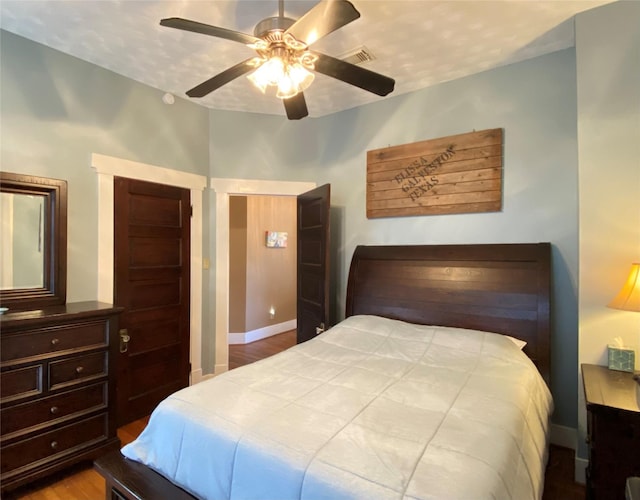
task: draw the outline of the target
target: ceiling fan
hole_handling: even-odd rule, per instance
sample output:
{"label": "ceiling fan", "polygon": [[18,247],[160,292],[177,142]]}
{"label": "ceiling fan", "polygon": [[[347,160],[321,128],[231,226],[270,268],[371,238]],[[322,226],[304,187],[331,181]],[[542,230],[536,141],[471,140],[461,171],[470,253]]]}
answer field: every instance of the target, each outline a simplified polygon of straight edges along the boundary
{"label": "ceiling fan", "polygon": [[309,49],[310,45],[361,16],[352,3],[346,0],[322,0],[297,20],[284,17],[284,0],[279,0],[279,16],[262,19],[256,26],[252,35],[177,17],[162,19],[160,25],[182,30],[218,37],[245,44],[257,52],[257,56],[245,60],[207,80],[186,92],[189,97],[202,97],[243,75],[249,73],[248,77],[263,93],[272,86],[277,88],[276,96],[282,99],[288,119],[301,119],[309,114],[303,92],[313,81],[313,71],[329,76],[381,96],[385,96],[393,91],[395,83],[393,79],[341,60]]}

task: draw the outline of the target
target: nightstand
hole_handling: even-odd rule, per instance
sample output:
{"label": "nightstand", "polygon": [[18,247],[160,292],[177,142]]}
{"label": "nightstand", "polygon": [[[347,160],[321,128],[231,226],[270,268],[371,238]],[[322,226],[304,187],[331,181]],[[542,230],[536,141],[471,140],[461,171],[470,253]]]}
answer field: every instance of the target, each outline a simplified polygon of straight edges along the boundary
{"label": "nightstand", "polygon": [[589,452],[589,464],[586,471],[587,500],[601,500],[605,499],[620,500],[625,497],[625,482],[628,477],[640,475],[640,402],[637,397],[636,384],[631,373],[610,370],[605,366],[582,364],[582,373],[587,413],[587,440]]}

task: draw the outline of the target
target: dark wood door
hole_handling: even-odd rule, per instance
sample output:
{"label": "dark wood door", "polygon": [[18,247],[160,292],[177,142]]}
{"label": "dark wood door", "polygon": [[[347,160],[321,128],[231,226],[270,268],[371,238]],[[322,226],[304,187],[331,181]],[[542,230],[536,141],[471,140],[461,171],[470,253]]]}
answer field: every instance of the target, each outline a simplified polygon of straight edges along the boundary
{"label": "dark wood door", "polygon": [[163,398],[189,384],[190,224],[191,211],[189,190],[123,178],[114,179],[115,304],[124,308],[120,321],[121,335],[117,386],[118,426],[149,414]]}
{"label": "dark wood door", "polygon": [[329,247],[330,185],[326,184],[298,196],[297,201],[297,343],[309,340],[328,327],[329,317]]}

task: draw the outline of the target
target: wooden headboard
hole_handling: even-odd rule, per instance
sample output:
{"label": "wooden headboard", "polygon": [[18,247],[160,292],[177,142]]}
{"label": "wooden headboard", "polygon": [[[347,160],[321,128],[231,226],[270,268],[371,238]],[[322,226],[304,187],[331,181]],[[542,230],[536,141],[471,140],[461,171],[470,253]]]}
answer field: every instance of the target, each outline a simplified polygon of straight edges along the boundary
{"label": "wooden headboard", "polygon": [[413,323],[466,328],[511,335],[527,342],[524,352],[531,358],[548,384],[550,380],[550,265],[551,244],[547,243],[528,244],[421,245],[417,246],[358,246],[353,255],[347,288],[346,315],[371,314]]}

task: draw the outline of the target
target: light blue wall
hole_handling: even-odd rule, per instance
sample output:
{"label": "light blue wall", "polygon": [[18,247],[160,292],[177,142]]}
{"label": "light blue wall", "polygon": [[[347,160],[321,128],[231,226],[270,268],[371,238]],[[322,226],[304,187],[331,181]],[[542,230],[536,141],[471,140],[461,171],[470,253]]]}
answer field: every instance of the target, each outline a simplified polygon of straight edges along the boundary
{"label": "light blue wall", "polygon": [[[636,350],[636,369],[640,369],[640,313],[611,309],[606,306],[620,290],[632,263],[640,261],[640,2],[625,1],[612,3],[583,13],[576,19],[579,170],[580,216],[579,250],[580,254],[579,285],[579,362],[607,365],[607,345],[619,336],[625,345]],[[585,442],[587,423],[584,393],[580,387],[578,456],[588,458]]]}
{"label": "light blue wall", "polygon": [[[91,154],[96,153],[203,175],[208,175],[208,110],[184,99],[177,99],[173,106],[163,105],[161,92],[91,64],[4,31],[0,31],[0,168],[5,171],[63,179],[68,181],[68,269],[67,298],[69,302],[95,300],[97,296],[98,241],[98,181],[95,170],[91,168]],[[206,209],[208,193],[205,189],[204,200]],[[205,218],[205,229],[210,226]]]}
{"label": "light blue wall", "polygon": [[[422,244],[445,243],[532,242],[548,241],[553,244],[553,263],[554,337],[552,341],[552,387],[556,401],[555,423],[576,427],[577,375],[577,299],[576,295],[578,210],[577,171],[575,51],[570,49],[497,69],[325,117],[294,122],[275,117],[212,111],[210,120],[211,142],[211,177],[309,181],[332,184],[332,204],[341,217],[341,227],[333,242],[338,259],[331,264],[339,267],[339,281],[336,288],[338,309],[343,317],[347,274],[352,252],[357,244]],[[366,150],[478,130],[499,127],[504,129],[504,209],[496,213],[395,218],[367,220],[365,212],[366,190]]]}

